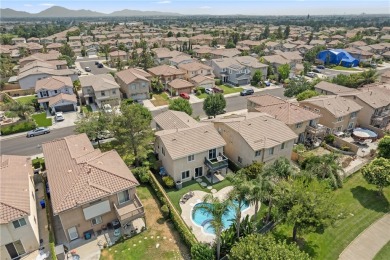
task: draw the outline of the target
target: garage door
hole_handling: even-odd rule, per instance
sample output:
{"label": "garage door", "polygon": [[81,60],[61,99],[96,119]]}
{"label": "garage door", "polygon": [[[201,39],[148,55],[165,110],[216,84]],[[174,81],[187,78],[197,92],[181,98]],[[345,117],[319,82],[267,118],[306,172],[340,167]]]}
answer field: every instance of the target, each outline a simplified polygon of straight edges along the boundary
{"label": "garage door", "polygon": [[143,100],[147,99],[147,95],[145,94],[135,94],[137,95],[133,95],[130,97],[134,100]]}
{"label": "garage door", "polygon": [[56,112],[63,112],[74,111],[74,106],[73,104],[69,104],[69,105],[56,106],[55,108]]}
{"label": "garage door", "polygon": [[183,89],[179,89],[178,92],[179,96],[182,92],[183,93],[191,94],[191,88],[181,88]]}
{"label": "garage door", "polygon": [[248,80],[244,79],[246,80],[238,80],[238,84],[240,85],[244,85],[248,84]]}

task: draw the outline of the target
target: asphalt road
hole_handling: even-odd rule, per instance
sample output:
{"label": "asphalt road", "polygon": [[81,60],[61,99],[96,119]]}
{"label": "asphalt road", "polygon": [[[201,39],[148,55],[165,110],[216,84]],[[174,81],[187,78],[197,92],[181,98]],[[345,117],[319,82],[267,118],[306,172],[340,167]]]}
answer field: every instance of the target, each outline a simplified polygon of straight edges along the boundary
{"label": "asphalt road", "polygon": [[115,70],[111,70],[105,67],[101,68],[98,68],[96,64],[95,66],[95,61],[87,61],[83,62],[80,62],[80,65],[84,71],[86,66],[91,68],[91,71],[89,73],[96,75],[99,74],[107,74],[107,73]]}
{"label": "asphalt road", "polygon": [[37,136],[36,137],[28,138],[24,135],[15,137],[10,137],[9,139],[1,140],[0,145],[1,154],[16,155],[29,156],[38,154],[42,153],[41,147],[42,143],[50,141],[59,138],[67,136],[74,134],[74,126],[63,128],[52,130],[49,134]]}

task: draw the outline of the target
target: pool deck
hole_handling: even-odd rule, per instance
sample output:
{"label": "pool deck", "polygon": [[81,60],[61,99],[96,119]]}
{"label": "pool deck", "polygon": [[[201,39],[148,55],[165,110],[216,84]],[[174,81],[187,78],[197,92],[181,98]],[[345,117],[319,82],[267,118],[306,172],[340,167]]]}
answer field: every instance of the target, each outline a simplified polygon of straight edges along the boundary
{"label": "pool deck", "polygon": [[[205,195],[210,194],[203,191],[194,191],[194,196],[188,200],[184,204],[180,203],[181,209],[182,207],[182,212],[181,216],[186,223],[191,229],[193,234],[195,235],[199,242],[211,243],[215,240],[215,235],[204,232],[203,228],[194,223],[191,216],[192,210],[195,205],[202,202]],[[221,200],[225,200],[228,194],[233,188],[232,186],[228,186],[215,193],[213,197],[217,197]],[[254,207],[250,205],[248,209],[244,210],[242,213],[242,219],[249,215],[251,216],[254,215]]]}

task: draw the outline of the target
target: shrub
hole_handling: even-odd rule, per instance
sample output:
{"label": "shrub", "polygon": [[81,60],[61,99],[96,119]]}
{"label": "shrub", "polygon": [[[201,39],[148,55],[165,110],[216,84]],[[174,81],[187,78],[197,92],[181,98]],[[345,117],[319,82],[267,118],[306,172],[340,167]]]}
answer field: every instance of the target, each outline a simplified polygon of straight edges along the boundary
{"label": "shrub", "polygon": [[221,79],[217,79],[216,81],[215,79],[215,85],[220,86],[218,85],[222,85],[222,80]]}
{"label": "shrub", "polygon": [[149,169],[146,167],[139,167],[132,170],[132,171],[135,177],[142,183],[147,183],[149,180]]}
{"label": "shrub", "polygon": [[7,126],[3,126],[1,129],[1,135],[8,135],[17,133],[24,132],[34,129],[36,126],[36,124],[35,123],[31,121],[24,121],[13,125]]}
{"label": "shrub", "polygon": [[304,144],[297,144],[299,145],[295,145],[293,148],[293,151],[297,153],[302,153],[306,151],[306,146],[305,148]]}
{"label": "shrub", "polygon": [[191,249],[191,258],[194,260],[210,260],[215,259],[213,250],[206,244],[200,243],[196,243]]}
{"label": "shrub", "polygon": [[196,91],[196,96],[199,96],[203,93],[199,90]]}
{"label": "shrub", "polygon": [[173,188],[175,185],[174,179],[170,176],[164,176],[162,179],[164,183],[167,188]]}
{"label": "shrub", "polygon": [[341,149],[343,151],[350,151],[350,147],[345,145],[346,146],[342,146]]}
{"label": "shrub", "polygon": [[133,99],[129,98],[122,101],[123,102],[128,105],[132,104],[134,101]]}
{"label": "shrub", "polygon": [[205,88],[203,87],[199,87],[198,86],[197,91],[200,91],[202,94],[205,93]]}
{"label": "shrub", "polygon": [[170,211],[167,205],[164,204],[161,208],[162,214],[164,218],[168,218],[170,213]]}
{"label": "shrub", "polygon": [[34,169],[37,169],[41,167],[41,163],[40,160],[35,160],[37,161],[33,162],[33,164],[32,164]]}
{"label": "shrub", "polygon": [[41,169],[42,171],[46,170],[45,162],[41,162]]}
{"label": "shrub", "polygon": [[330,134],[326,136],[325,137],[324,139],[327,144],[332,144],[334,142],[335,138],[335,136],[331,134]]}

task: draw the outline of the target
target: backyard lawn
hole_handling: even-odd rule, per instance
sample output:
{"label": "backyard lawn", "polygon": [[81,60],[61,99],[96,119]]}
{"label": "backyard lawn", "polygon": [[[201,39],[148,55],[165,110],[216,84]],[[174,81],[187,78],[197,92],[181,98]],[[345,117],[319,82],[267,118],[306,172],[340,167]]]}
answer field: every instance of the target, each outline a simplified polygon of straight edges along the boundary
{"label": "backyard lawn", "polygon": [[47,118],[46,116],[46,112],[41,113],[32,115],[32,117],[35,121],[37,125],[37,126],[42,127],[47,127],[52,125],[52,118]]}
{"label": "backyard lawn", "polygon": [[358,70],[354,68],[350,68],[341,66],[337,66],[330,69],[338,70],[351,71],[358,71]]}
{"label": "backyard lawn", "polygon": [[101,260],[114,260],[119,259],[123,260],[156,259],[162,260],[181,259],[189,259],[189,253],[188,249],[181,240],[179,234],[174,228],[172,223],[164,220],[160,211],[160,207],[153,195],[152,195],[150,186],[141,186],[137,188],[137,193],[144,206],[145,210],[147,225],[147,230],[130,239],[124,241],[102,251]]}
{"label": "backyard lawn", "polygon": [[375,260],[386,260],[390,259],[390,242],[388,242],[377,254],[374,259]]}
{"label": "backyard lawn", "polygon": [[[179,190],[175,189],[166,190],[169,197],[171,201],[178,211],[181,213],[181,208],[179,204],[180,200],[184,194],[188,193],[190,191],[199,190],[210,193],[211,192],[207,188],[203,188],[196,180],[193,180],[183,183],[183,187]],[[223,188],[228,186],[232,184],[227,180],[226,179],[216,184],[211,184],[207,181],[205,177],[202,177],[203,181],[218,191]]]}
{"label": "backyard lawn", "polygon": [[152,104],[157,107],[158,106],[168,105],[169,101],[169,98],[167,94],[166,93],[163,93],[159,94],[153,94],[153,98],[155,99],[151,100]]}
{"label": "backyard lawn", "polygon": [[[339,212],[343,214],[345,218],[341,219],[336,222],[334,227],[327,228],[322,234],[312,233],[304,236],[305,241],[305,245],[304,249],[316,259],[338,259],[339,254],[363,231],[374,222],[389,211],[390,187],[384,189],[384,197],[378,196],[376,187],[367,183],[363,178],[361,173],[357,172],[346,180],[342,189],[335,191],[334,202],[340,205]],[[276,235],[286,238],[291,238],[292,234],[292,228],[285,225],[280,225],[276,230]]]}
{"label": "backyard lawn", "polygon": [[15,99],[18,103],[28,105],[28,104],[32,104],[34,99],[36,99],[35,95],[29,95],[31,96],[26,96],[18,98],[14,98],[14,101]]}

